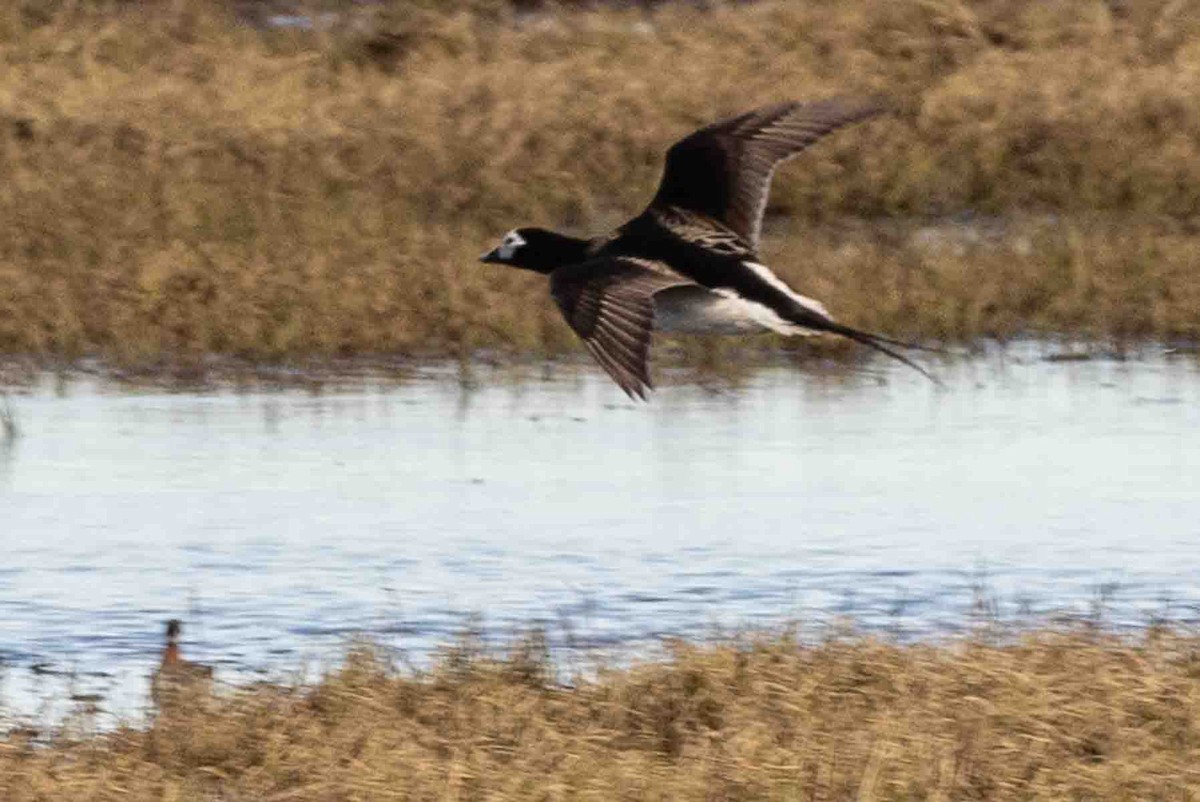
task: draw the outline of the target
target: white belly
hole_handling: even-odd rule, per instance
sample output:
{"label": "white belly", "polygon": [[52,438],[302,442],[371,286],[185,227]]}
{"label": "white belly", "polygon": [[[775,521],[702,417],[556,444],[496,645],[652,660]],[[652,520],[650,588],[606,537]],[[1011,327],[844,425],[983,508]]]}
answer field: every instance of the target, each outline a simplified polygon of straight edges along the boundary
{"label": "white belly", "polygon": [[697,286],[670,288],[655,295],[655,328],[660,331],[675,333],[705,333],[734,334],[771,331],[787,334],[812,334],[809,330],[786,321],[765,305],[743,299],[726,290],[710,290]]}

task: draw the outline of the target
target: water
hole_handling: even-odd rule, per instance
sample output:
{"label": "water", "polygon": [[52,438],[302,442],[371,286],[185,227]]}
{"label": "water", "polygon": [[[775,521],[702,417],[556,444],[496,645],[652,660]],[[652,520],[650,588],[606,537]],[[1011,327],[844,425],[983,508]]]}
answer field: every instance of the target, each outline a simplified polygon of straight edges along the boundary
{"label": "water", "polygon": [[667,633],[692,637],[795,620],[814,630],[840,616],[905,637],[935,636],[964,625],[983,591],[1004,619],[1087,612],[1104,595],[1106,617],[1116,626],[1140,626],[1155,616],[1195,623],[1200,613],[1200,375],[1193,361],[1051,363],[1029,358],[941,368],[948,389],[940,391],[912,372],[879,363],[853,377],[813,376],[788,367],[761,371],[735,392],[667,385],[648,406],[627,403],[602,375],[570,373],[522,384],[487,381],[472,390],[436,374],[399,385],[365,380],[318,392],[300,389],[192,393],[126,389],[78,378],[58,388],[49,380],[14,400],[22,436],[0,451],[0,718],[48,714],[41,701],[75,691],[102,693],[106,711],[129,717],[143,706],[164,618],[184,617],[186,651],[231,680],[333,664],[356,633],[365,633],[419,660],[479,616],[485,631],[502,635],[542,622],[555,642],[637,649]]}

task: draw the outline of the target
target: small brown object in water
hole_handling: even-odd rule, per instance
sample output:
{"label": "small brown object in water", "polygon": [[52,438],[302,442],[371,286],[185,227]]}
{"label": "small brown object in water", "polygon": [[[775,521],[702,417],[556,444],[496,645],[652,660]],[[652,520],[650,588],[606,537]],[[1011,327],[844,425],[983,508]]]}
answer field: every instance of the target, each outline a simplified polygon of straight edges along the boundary
{"label": "small brown object in water", "polygon": [[151,694],[154,705],[160,709],[177,702],[184,696],[189,696],[196,693],[206,693],[210,688],[213,677],[213,670],[211,666],[184,659],[180,654],[179,640],[183,623],[177,619],[172,619],[166,622],[166,643],[159,666],[152,677]]}

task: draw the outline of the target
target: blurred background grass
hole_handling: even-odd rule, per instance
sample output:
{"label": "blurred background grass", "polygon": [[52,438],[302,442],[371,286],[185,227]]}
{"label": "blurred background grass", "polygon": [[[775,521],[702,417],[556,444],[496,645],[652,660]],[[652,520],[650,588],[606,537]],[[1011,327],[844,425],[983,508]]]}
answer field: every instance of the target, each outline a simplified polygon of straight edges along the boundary
{"label": "blurred background grass", "polygon": [[188,363],[217,353],[258,362],[371,354],[463,357],[488,349],[550,355],[576,346],[537,277],[479,265],[475,257],[510,228],[529,223],[597,233],[639,211],[654,191],[666,146],[712,118],[780,98],[881,92],[895,99],[898,112],[827,140],[777,175],[762,255],[802,292],[821,298],[841,320],[899,335],[960,341],[1033,335],[1113,343],[1200,338],[1200,285],[1193,256],[1200,239],[1200,1],[1030,0],[600,4],[484,1],[272,4],[230,0],[127,2],[13,0],[0,13],[0,352],[57,360],[96,355],[120,364]]}

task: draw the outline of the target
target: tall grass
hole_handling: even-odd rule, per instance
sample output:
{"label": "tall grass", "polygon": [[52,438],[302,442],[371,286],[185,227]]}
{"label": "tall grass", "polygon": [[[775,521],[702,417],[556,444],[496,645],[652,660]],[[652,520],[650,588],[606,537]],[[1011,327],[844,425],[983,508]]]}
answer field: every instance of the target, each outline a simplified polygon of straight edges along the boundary
{"label": "tall grass", "polygon": [[[654,191],[664,150],[674,139],[716,116],[778,98],[880,91],[896,99],[898,112],[825,141],[777,176],[764,257],[845,320],[907,335],[951,338],[1058,333],[1100,339],[1200,337],[1200,286],[1193,268],[1200,182],[1200,2],[1161,0],[1132,4],[1067,0],[810,3],[670,3],[646,9],[516,11],[500,0],[384,3],[310,31],[261,30],[243,22],[225,2],[120,3],[17,0],[0,13],[0,351],[57,358],[96,354],[127,363],[196,361],[215,353],[260,360],[373,353],[467,355],[486,348],[553,353],[574,345],[538,279],[476,264],[475,257],[511,226],[529,223],[598,232],[636,212]],[[965,214],[984,220],[983,228],[939,223]]]}
{"label": "tall grass", "polygon": [[507,659],[490,659],[469,648],[453,649],[424,674],[397,669],[371,650],[357,651],[339,671],[313,687],[261,686],[226,695],[199,693],[162,711],[151,725],[106,735],[57,737],[38,745],[19,732],[0,737],[0,797],[10,802],[57,799],[122,800],[567,800],[1084,800],[1188,800],[1200,793],[1200,648],[1195,637],[1153,629],[1133,641],[1087,629],[1046,629],[1007,643],[981,636],[943,645],[900,645],[844,636],[806,647],[785,636],[709,648],[677,644],[665,657],[559,684],[536,641],[514,649]]}

